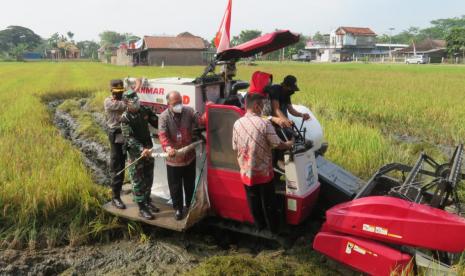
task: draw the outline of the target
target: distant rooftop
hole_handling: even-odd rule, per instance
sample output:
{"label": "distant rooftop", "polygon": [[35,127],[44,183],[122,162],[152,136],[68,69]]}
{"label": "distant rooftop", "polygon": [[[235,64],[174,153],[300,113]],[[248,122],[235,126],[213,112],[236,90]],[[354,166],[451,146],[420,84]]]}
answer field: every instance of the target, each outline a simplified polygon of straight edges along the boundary
{"label": "distant rooftop", "polygon": [[376,33],[371,30],[370,28],[360,27],[340,27],[336,30],[336,34],[339,35],[343,35],[348,33],[351,34],[359,35],[364,36],[376,36]]}
{"label": "distant rooftop", "polygon": [[173,37],[174,36],[144,36],[145,48],[148,49],[206,49],[207,47],[206,43],[201,37],[195,36],[187,32],[185,32]]}

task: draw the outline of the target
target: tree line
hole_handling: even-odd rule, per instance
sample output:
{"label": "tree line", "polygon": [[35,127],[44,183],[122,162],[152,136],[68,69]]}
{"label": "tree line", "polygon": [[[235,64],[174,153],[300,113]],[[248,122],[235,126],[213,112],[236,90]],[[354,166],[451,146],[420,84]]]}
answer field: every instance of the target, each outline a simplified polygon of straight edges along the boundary
{"label": "tree line", "polygon": [[45,57],[47,56],[47,51],[54,50],[65,52],[70,45],[75,45],[80,51],[80,58],[89,59],[97,59],[99,49],[102,45],[107,46],[112,45],[116,47],[121,43],[130,40],[136,40],[140,38],[129,33],[120,33],[113,31],[105,31],[99,34],[100,40],[99,42],[89,40],[75,41],[73,32],[69,31],[65,34],[61,34],[57,32],[53,34],[48,38],[43,38],[30,29],[22,26],[9,26],[5,29],[0,31],[0,59],[9,59],[22,60],[25,53],[30,52],[37,53]]}
{"label": "tree line", "polygon": [[[80,58],[96,59],[98,49],[102,46],[106,50],[105,55],[111,55],[111,47],[118,47],[120,43],[130,41],[138,40],[140,38],[130,33],[120,33],[113,31],[105,31],[99,34],[100,42],[88,40],[74,42],[74,32],[68,31],[65,35],[57,33],[52,34],[49,38],[43,38],[38,35],[28,28],[20,26],[9,26],[5,29],[0,31],[0,58],[13,58],[21,60],[25,52],[46,53],[47,50],[58,48],[58,45],[65,45],[74,44],[80,51]],[[448,53],[452,56],[459,55],[465,57],[465,14],[459,17],[432,20],[429,27],[424,28],[412,27],[395,34],[382,34],[377,37],[377,43],[393,43],[408,44],[417,43],[429,39],[440,39],[446,41]],[[310,40],[329,44],[329,36],[325,35],[320,32],[316,32],[313,36],[301,34],[301,38],[299,42],[284,49],[267,55],[269,59],[279,59],[283,56],[288,58],[305,48],[307,42]],[[237,36],[233,36],[231,40],[231,45],[235,46],[260,36],[263,32],[259,30],[242,30]],[[211,43],[210,47],[214,48],[214,43]],[[58,50],[66,52],[66,48]],[[68,44],[59,42],[69,42]]]}

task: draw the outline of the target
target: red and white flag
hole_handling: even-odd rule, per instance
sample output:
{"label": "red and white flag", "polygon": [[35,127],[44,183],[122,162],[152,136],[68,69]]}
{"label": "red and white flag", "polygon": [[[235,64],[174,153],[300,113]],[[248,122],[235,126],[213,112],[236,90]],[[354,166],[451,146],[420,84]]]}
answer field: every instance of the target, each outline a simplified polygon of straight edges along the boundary
{"label": "red and white flag", "polygon": [[232,0],[229,0],[226,10],[224,15],[219,29],[216,35],[215,40],[214,42],[217,49],[217,53],[221,52],[230,47],[230,32],[231,16]]}

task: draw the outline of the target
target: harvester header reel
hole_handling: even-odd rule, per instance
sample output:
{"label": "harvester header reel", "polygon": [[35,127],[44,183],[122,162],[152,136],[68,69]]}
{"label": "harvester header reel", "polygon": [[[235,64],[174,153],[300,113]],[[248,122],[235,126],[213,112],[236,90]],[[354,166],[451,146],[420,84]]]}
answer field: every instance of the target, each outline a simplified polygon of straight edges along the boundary
{"label": "harvester header reel", "polygon": [[413,167],[397,163],[388,164],[378,171],[369,182],[365,188],[360,191],[356,198],[368,196],[369,194],[388,195],[396,197],[416,203],[428,205],[435,208],[442,209],[451,206],[455,206],[455,213],[461,213],[461,205],[457,190],[459,185],[465,176],[462,172],[463,154],[464,154],[463,143],[456,147],[453,155],[448,163],[440,164],[426,154],[422,153]]}

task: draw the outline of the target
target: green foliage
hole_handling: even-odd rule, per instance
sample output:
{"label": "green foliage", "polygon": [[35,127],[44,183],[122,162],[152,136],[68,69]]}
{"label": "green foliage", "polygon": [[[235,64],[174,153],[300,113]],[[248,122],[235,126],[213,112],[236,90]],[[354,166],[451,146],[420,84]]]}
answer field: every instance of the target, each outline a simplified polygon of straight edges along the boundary
{"label": "green foliage", "polygon": [[74,33],[70,31],[69,31],[66,33],[68,38],[69,38],[70,41],[73,41]]}
{"label": "green foliage", "polygon": [[454,55],[463,55],[461,56],[465,58],[465,27],[454,27],[447,36],[446,38],[447,44],[447,50],[449,54]]}
{"label": "green foliage", "polygon": [[58,47],[58,42],[60,42],[61,38],[59,34],[60,33],[55,33],[47,40],[48,42],[48,44],[50,48],[54,48]]}
{"label": "green foliage", "polygon": [[18,60],[21,60],[23,53],[27,50],[31,50],[35,47],[39,45],[42,41],[41,37],[33,32],[33,31],[27,28],[19,26],[9,26],[4,30],[0,30],[0,51],[4,51],[13,56]]}
{"label": "green foliage", "polygon": [[81,41],[76,44],[76,46],[80,49],[81,53],[81,57],[91,59],[97,59],[98,55],[98,50],[100,47],[100,45],[93,41],[89,41],[85,40],[87,41]]}
{"label": "green foliage", "polygon": [[[433,20],[430,22],[431,26],[423,29],[416,27],[411,27],[395,35],[392,35],[392,43],[412,44],[412,41],[416,42],[420,42],[426,39],[438,39],[445,40],[451,31],[455,28],[465,28],[465,15],[459,17]],[[386,43],[390,41],[390,35],[384,34],[378,37],[377,41]]]}
{"label": "green foliage", "polygon": [[100,42],[101,45],[108,46],[117,45],[123,42],[130,40],[137,40],[140,38],[130,33],[120,33],[113,31],[105,31],[99,34],[99,36],[101,41]]}
{"label": "green foliage", "polygon": [[[313,35],[312,40],[318,42],[325,42],[327,40],[325,36],[318,31]],[[329,41],[328,42],[329,44]]]}
{"label": "green foliage", "polygon": [[261,36],[262,32],[258,30],[242,30],[238,36],[234,36],[231,41],[231,45],[238,45],[244,43],[260,36]]}

